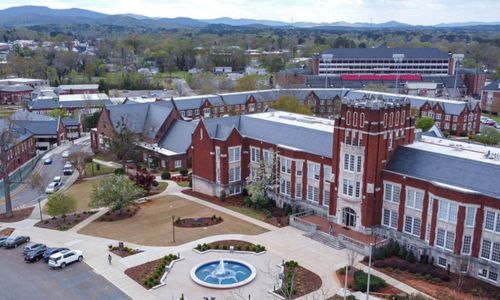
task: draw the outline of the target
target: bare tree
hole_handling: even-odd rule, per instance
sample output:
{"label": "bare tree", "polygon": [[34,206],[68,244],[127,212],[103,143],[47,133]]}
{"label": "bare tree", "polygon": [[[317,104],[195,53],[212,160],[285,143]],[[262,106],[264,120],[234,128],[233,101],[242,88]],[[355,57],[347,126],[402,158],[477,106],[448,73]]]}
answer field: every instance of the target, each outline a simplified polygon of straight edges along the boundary
{"label": "bare tree", "polygon": [[353,267],[356,262],[359,255],[358,252],[355,251],[351,249],[347,248],[346,247],[347,258],[349,267]]}
{"label": "bare tree", "polygon": [[87,163],[92,161],[91,155],[85,152],[81,151],[77,152],[75,152],[70,155],[69,159],[73,164],[78,171],[79,173],[79,177],[83,176],[85,172],[85,167]]}
{"label": "bare tree", "polygon": [[11,160],[9,156],[9,153],[12,147],[14,147],[18,137],[19,133],[14,127],[13,123],[9,120],[0,120],[0,177],[3,178],[5,205],[6,212],[5,215],[8,218],[13,216],[12,202],[11,198],[10,189],[11,182],[9,176],[9,165]]}
{"label": "bare tree", "polygon": [[28,182],[31,189],[35,190],[41,194],[45,191],[45,186],[46,184],[43,176],[40,175],[40,173],[36,172],[32,174]]}

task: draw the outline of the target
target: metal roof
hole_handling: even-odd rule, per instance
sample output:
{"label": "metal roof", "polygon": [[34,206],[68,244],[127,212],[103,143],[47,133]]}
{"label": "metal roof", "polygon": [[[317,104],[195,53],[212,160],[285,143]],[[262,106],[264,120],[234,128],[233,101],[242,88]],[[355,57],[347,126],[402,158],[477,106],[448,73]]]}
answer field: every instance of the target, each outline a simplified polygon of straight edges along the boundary
{"label": "metal roof", "polygon": [[484,87],[483,90],[492,91],[499,91],[500,89],[500,79],[498,80],[497,80]]}
{"label": "metal roof", "polygon": [[165,136],[162,141],[158,145],[161,147],[176,153],[186,153],[190,146],[192,142],[191,136],[195,129],[198,124],[198,121],[191,121],[191,122],[180,120],[175,120],[174,122],[168,130]]}
{"label": "metal roof", "polygon": [[57,136],[58,132],[59,121],[54,119],[54,120],[47,121],[47,120],[43,121],[21,120],[16,120],[14,121],[16,125],[25,129],[32,133],[34,135],[44,135]]}

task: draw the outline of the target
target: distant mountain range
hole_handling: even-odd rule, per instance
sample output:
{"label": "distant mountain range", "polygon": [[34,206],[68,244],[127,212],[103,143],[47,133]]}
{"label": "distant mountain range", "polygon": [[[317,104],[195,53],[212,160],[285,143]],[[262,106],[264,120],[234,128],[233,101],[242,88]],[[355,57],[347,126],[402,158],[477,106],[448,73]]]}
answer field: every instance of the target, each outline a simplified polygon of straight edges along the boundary
{"label": "distant mountain range", "polygon": [[[286,27],[293,25],[286,22],[269,20],[239,19],[235,19],[227,17],[212,19],[199,20],[185,17],[169,18],[155,18],[134,14],[109,15],[88,10],[76,8],[68,9],[53,9],[42,6],[19,6],[0,10],[0,27],[10,27],[44,25],[50,25],[54,24],[59,25],[85,24],[96,25],[110,25],[128,27],[165,28],[203,28],[215,24],[221,24],[231,26],[255,26]],[[341,21],[330,23],[299,22],[293,23],[294,27],[307,28],[330,28],[341,27],[364,28],[410,28],[416,26],[395,21],[375,24],[369,23],[350,23]],[[462,23],[445,23],[434,25],[434,27],[460,27],[484,25],[500,25],[500,22],[466,22]]]}

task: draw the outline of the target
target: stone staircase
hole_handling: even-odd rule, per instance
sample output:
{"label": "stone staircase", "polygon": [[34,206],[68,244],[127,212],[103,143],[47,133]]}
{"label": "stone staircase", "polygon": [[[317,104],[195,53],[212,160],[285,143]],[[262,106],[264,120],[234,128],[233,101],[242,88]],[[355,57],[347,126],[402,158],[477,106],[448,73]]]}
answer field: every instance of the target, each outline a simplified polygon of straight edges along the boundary
{"label": "stone staircase", "polygon": [[345,246],[339,241],[337,237],[328,234],[318,230],[311,233],[307,233],[303,235],[314,240],[322,243],[326,245],[335,249],[340,250],[345,249]]}

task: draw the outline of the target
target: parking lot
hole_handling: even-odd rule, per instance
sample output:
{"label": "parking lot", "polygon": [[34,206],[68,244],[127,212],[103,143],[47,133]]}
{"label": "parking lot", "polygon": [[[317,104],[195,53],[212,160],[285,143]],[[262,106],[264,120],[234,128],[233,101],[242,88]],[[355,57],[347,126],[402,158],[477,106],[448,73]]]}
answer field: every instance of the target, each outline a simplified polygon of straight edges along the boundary
{"label": "parking lot", "polygon": [[96,274],[87,264],[77,262],[68,266],[64,269],[51,269],[43,260],[33,263],[25,263],[23,258],[22,251],[24,244],[17,248],[11,249],[0,248],[0,299],[10,300],[19,299],[131,299],[100,275]]}

